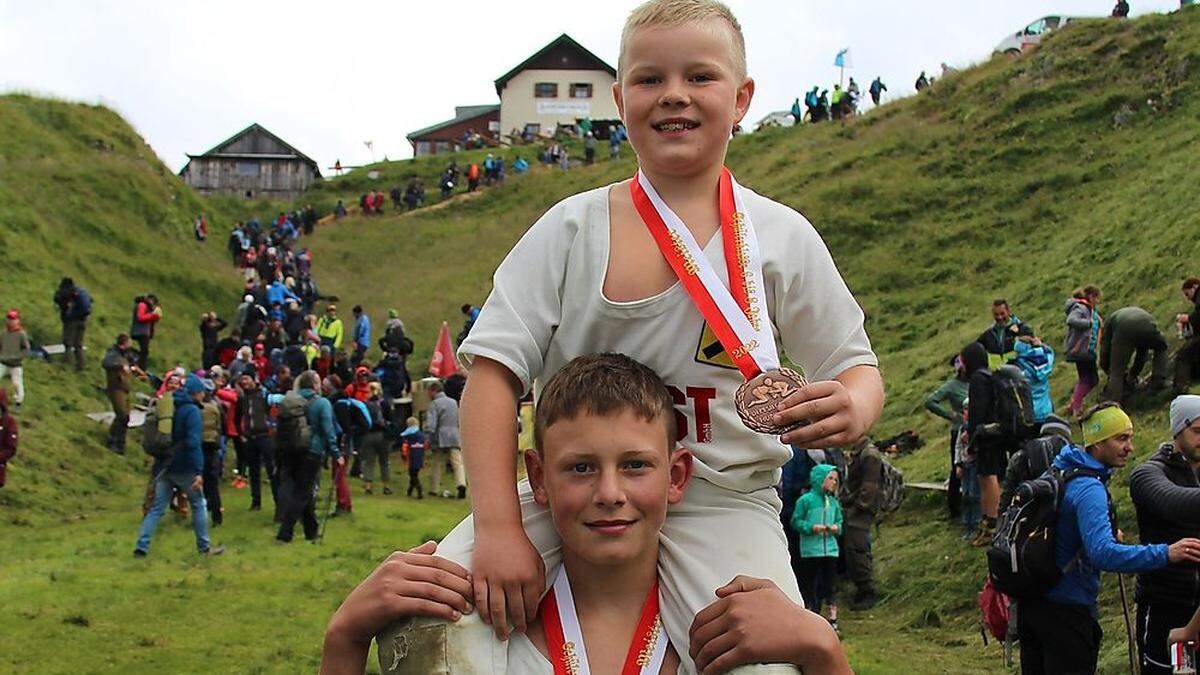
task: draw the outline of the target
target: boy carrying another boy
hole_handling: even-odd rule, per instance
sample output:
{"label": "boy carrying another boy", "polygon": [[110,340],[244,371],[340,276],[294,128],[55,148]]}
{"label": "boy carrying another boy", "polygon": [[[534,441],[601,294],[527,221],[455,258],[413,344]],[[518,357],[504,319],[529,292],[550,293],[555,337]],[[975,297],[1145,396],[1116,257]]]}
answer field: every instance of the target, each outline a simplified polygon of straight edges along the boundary
{"label": "boy carrying another boy", "polygon": [[829,605],[829,624],[838,631],[835,589],[839,551],[838,538],[842,530],[843,514],[837,497],[839,477],[836,467],[828,464],[817,464],[810,472],[811,489],[799,498],[792,516],[791,525],[798,535],[801,560],[799,568],[801,590],[808,609],[819,614],[824,603]]}
{"label": "boy carrying another boy", "polygon": [[[696,481],[665,521],[660,565],[664,624],[675,644],[688,644],[688,626],[719,588],[740,574],[773,580],[794,602],[802,602],[790,566],[774,485],[793,444],[808,448],[850,445],[864,435],[880,415],[884,391],[859,309],[817,232],[799,213],[738,186],[723,164],[730,133],[750,105],[755,83],[746,77],[744,41],[729,8],[712,0],[653,0],[635,9],[626,23],[613,94],[641,168],[633,179],[573,196],[554,206],[526,233],[497,269],[490,297],[458,354],[472,369],[463,398],[462,439],[475,514],[453,530],[438,548],[442,555],[472,569],[475,606],[501,639],[526,628],[546,587],[545,570],[558,566],[561,546],[547,510],[536,502],[528,483],[516,484],[517,399],[578,355],[611,352],[631,354],[662,376],[674,400],[680,442],[694,455]],[[808,380],[781,366],[777,343]],[[751,393],[761,392],[771,400],[760,405]]]}
{"label": "boy carrying another boy", "polygon": [[[534,501],[550,512],[553,528],[562,545],[562,567],[550,569],[553,585],[524,632],[502,642],[473,613],[470,574],[458,564],[432,554],[436,548],[432,541],[406,553],[395,553],[351,593],[332,618],[327,631],[321,673],[362,673],[372,636],[387,623],[406,616],[394,641],[380,644],[380,666],[384,673],[500,673],[549,675],[563,673],[681,673],[680,654],[663,630],[660,615],[660,534],[669,506],[682,502],[693,465],[691,454],[677,445],[672,396],[653,371],[621,354],[583,356],[564,366],[547,385],[537,407],[534,436],[536,449],[524,454]],[[698,646],[691,655],[703,672],[723,672],[738,664],[762,661],[790,663],[813,672],[850,672],[835,634],[819,617],[794,604],[768,580],[739,577],[721,589],[689,628]],[[451,622],[432,622],[414,617],[435,617]]]}

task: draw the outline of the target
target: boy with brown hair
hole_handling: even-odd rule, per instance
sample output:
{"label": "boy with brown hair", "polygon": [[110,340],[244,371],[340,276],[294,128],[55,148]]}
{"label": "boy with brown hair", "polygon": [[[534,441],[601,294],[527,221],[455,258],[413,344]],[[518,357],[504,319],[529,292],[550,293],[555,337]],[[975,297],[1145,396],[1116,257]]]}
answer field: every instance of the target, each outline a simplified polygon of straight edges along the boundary
{"label": "boy with brown hair", "polygon": [[[735,18],[724,5],[712,0],[653,0],[634,10],[625,25],[614,96],[641,167],[633,179],[573,196],[551,208],[521,239],[495,273],[493,291],[459,354],[472,371],[463,398],[462,436],[475,514],[449,534],[439,549],[447,557],[472,568],[475,600],[483,617],[502,637],[525,628],[545,587],[544,569],[558,564],[558,541],[527,483],[516,484],[516,401],[579,354],[616,352],[634,355],[666,380],[675,405],[681,443],[694,454],[697,479],[663,526],[663,615],[666,628],[678,645],[688,642],[687,628],[718,587],[740,574],[773,579],[795,603],[802,601],[790,567],[774,485],[793,444],[805,447],[847,446],[862,436],[878,418],[883,400],[882,385],[859,309],[816,231],[798,212],[739,187],[723,164],[730,133],[749,107],[755,83],[746,76],[744,40]],[[755,387],[767,376],[787,379],[794,392],[772,403],[738,411],[738,389],[749,379]],[[781,366],[777,343],[808,380]]]}
{"label": "boy with brown hair", "polygon": [[[536,449],[524,453],[534,501],[545,509],[536,518],[547,521],[562,542],[562,566],[551,570],[554,584],[524,633],[502,642],[472,613],[470,575],[460,565],[436,556],[433,542],[393,555],[348,597],[332,618],[326,634],[322,673],[362,673],[372,635],[389,621],[408,617],[378,650],[383,673],[617,673],[681,673],[680,655],[663,631],[660,616],[660,532],[670,506],[682,502],[693,467],[690,453],[677,445],[672,396],[654,371],[621,354],[579,356],[558,372],[546,386],[536,412],[534,434]],[[717,591],[718,598],[692,623],[693,657],[703,672],[722,672],[743,663],[765,661],[790,663],[820,672],[850,672],[834,632],[817,616],[798,607],[768,580],[740,577]],[[437,617],[452,623],[434,623],[414,617]]]}

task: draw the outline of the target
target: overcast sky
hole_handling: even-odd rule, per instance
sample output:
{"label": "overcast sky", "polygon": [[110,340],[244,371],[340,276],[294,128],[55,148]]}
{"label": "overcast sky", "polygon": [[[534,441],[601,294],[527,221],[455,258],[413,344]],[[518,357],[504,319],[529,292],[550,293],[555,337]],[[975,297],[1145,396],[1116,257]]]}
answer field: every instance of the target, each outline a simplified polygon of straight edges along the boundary
{"label": "overcast sky", "polygon": [[[375,159],[410,157],[406,133],[451,117],[455,105],[498,103],[493,81],[564,31],[615,67],[622,20],[638,0],[610,0],[604,3],[459,0],[452,2],[414,2],[219,0],[0,0],[0,91],[18,90],[109,105],[131,122],[173,170],[184,166],[186,153],[199,154],[253,122],[261,124],[319,162],[323,172],[337,159],[350,165],[373,159],[363,142],[373,140]],[[833,59],[840,48],[851,48],[851,74],[864,85],[881,74],[892,97],[909,94],[918,71],[939,72],[942,61],[958,67],[986,58],[1001,39],[1043,15],[1107,16],[1113,3],[1106,0],[920,0],[728,0],[746,34],[750,75],[757,80],[757,93],[747,121],[752,123],[773,110],[787,109],[804,88],[838,81]],[[1132,0],[1135,14],[1176,9],[1179,0]]]}

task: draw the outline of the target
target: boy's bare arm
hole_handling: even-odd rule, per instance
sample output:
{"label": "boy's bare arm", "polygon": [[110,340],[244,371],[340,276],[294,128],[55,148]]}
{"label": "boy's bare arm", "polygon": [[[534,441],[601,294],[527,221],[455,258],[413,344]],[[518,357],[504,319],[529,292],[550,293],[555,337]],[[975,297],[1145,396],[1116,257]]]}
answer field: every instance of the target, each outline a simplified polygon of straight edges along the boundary
{"label": "boy's bare arm", "polygon": [[540,555],[524,531],[516,486],[517,442],[516,410],[521,386],[515,375],[504,365],[483,357],[476,357],[462,399],[461,433],[468,480],[471,487],[475,535],[472,569],[475,604],[484,622],[492,625],[499,640],[508,638],[510,617],[514,628],[521,632],[536,615],[539,599],[544,586],[544,566]]}
{"label": "boy's bare arm", "polygon": [[845,370],[833,380],[810,383],[787,397],[779,404],[780,412],[776,414],[775,423],[784,426],[805,420],[809,423],[784,435],[780,438],[784,443],[812,448],[836,447],[854,444],[863,437],[879,419],[884,401],[884,388],[878,368],[866,365],[860,365]]}

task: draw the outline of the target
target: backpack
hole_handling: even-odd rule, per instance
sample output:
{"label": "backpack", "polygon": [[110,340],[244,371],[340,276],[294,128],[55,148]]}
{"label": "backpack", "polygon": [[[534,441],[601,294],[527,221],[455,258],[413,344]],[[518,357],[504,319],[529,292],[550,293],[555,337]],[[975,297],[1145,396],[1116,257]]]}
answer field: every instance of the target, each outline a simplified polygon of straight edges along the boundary
{"label": "backpack", "polygon": [[1062,577],[1063,570],[1058,567],[1055,554],[1055,532],[1063,495],[1069,482],[1082,475],[1099,478],[1100,474],[1094,471],[1079,468],[1066,471],[1052,469],[1036,478],[1022,482],[1018,488],[1009,507],[1000,516],[993,539],[986,555],[990,577],[996,589],[1014,598],[1041,597],[1056,585]]}
{"label": "backpack", "polygon": [[371,430],[372,422],[369,416],[369,411],[364,411],[365,403],[362,407],[356,405],[357,401],[351,398],[343,398],[335,402],[334,406],[336,419],[344,434],[350,436],[357,436]]}
{"label": "backpack", "polygon": [[388,327],[385,334],[385,341],[392,349],[401,355],[407,356],[413,353],[414,345],[413,341],[405,334],[403,326],[397,323]]}
{"label": "backpack", "polygon": [[243,395],[243,406],[242,413],[244,421],[245,430],[248,436],[256,436],[268,434],[270,429],[268,420],[269,414],[267,401],[258,391]]}
{"label": "backpack", "polygon": [[1037,426],[1034,420],[1031,390],[1028,380],[1019,367],[1007,363],[991,373],[992,401],[992,421],[997,424],[1002,435],[1012,438],[1022,439],[1032,436]]}
{"label": "backpack", "polygon": [[163,433],[160,428],[160,419],[157,406],[158,399],[150,401],[142,428],[142,445],[146,454],[156,459],[170,462],[173,457],[174,449],[170,434]]}
{"label": "backpack", "polygon": [[214,398],[201,405],[202,429],[202,441],[206,443],[219,443],[223,427],[222,421],[223,413],[221,406]]}
{"label": "backpack", "polygon": [[1051,468],[1053,460],[1067,444],[1066,439],[1056,435],[1046,435],[1026,441],[1022,447],[1022,456],[1020,468],[1022,481],[1029,480],[1042,475]]}
{"label": "backpack", "polygon": [[307,418],[307,413],[309,401],[297,392],[290,390],[284,397],[278,408],[277,443],[281,453],[286,456],[298,456],[309,449],[311,434]]}
{"label": "backpack", "polygon": [[1003,642],[1008,636],[1010,617],[1009,598],[1004,594],[996,589],[991,577],[986,578],[982,591],[978,594],[978,603],[982,613],[983,626],[986,631],[984,638],[985,645],[989,633],[997,640]]}
{"label": "backpack", "polygon": [[880,519],[884,516],[898,510],[903,500],[904,494],[903,490],[904,480],[902,472],[894,466],[885,458],[881,457],[881,476],[877,496],[878,510],[876,520]]}

